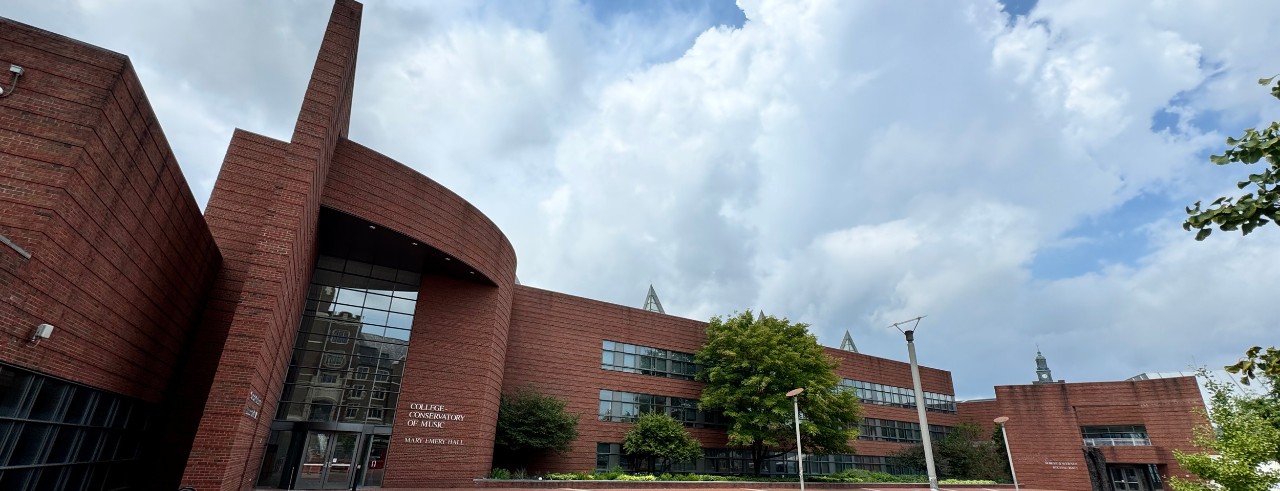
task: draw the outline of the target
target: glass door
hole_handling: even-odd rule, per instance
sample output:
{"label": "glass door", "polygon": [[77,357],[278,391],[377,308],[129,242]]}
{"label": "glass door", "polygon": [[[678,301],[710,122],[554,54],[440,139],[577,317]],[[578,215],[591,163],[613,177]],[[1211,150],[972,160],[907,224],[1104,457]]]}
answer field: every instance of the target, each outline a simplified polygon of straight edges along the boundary
{"label": "glass door", "polygon": [[359,437],[359,433],[317,432],[308,432],[306,440],[303,446],[294,489],[349,489],[355,468],[353,464]]}
{"label": "glass door", "polygon": [[1113,482],[1113,486],[1116,491],[1143,491],[1142,481],[1138,469],[1131,467],[1111,467],[1110,471]]}

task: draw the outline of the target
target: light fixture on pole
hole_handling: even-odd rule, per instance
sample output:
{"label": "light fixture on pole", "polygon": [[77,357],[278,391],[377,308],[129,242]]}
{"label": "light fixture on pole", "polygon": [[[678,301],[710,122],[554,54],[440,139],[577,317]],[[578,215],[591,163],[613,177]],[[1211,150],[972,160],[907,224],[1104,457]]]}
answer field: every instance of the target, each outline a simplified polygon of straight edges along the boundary
{"label": "light fixture on pole", "polygon": [[1010,418],[1006,416],[1001,416],[994,419],[994,422],[1000,425],[1002,436],[1006,450],[1006,454],[1008,459],[1011,473],[1015,487],[1015,491],[1019,490],[1019,486],[1014,468],[1014,465],[1008,440],[1007,433],[1005,429],[1005,424]]}
{"label": "light fixture on pole", "polygon": [[[914,345],[914,332],[920,321],[926,316],[922,316],[897,323],[892,325],[905,335],[909,354],[910,368],[914,386],[915,400],[920,426],[920,431],[930,489],[934,491],[938,491],[938,482],[931,442],[931,438],[927,418],[925,400]],[[907,324],[912,324],[906,330],[902,327]]]}
{"label": "light fixture on pole", "polygon": [[798,396],[804,392],[804,388],[796,388],[786,393],[786,397],[793,399],[794,418],[796,437],[797,467],[800,483],[800,490],[803,491],[805,488],[803,473],[803,456],[801,446],[801,439],[799,422],[798,403]]}

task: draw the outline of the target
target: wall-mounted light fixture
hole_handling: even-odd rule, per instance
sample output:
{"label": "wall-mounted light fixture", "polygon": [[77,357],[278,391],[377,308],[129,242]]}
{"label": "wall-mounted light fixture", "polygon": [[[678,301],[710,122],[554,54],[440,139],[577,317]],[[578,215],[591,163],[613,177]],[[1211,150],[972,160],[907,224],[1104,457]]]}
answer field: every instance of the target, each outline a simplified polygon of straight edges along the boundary
{"label": "wall-mounted light fixture", "polygon": [[54,329],[53,325],[47,323],[43,323],[36,326],[29,341],[34,344],[38,344],[42,340],[50,337]]}
{"label": "wall-mounted light fixture", "polygon": [[6,90],[0,87],[0,98],[6,97],[12,94],[15,90],[19,78],[24,72],[23,67],[15,64],[11,65],[9,71],[13,74],[9,88]]}

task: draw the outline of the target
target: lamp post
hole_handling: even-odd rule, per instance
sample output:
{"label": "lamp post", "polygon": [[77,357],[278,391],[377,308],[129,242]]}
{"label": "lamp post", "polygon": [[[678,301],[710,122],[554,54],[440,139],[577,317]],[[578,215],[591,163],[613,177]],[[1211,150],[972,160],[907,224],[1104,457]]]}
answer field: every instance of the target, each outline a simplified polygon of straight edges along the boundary
{"label": "lamp post", "polygon": [[994,419],[994,422],[1000,425],[1002,436],[1005,445],[1007,458],[1008,457],[1011,474],[1015,487],[1015,491],[1020,490],[1013,461],[1005,428],[1005,424],[1010,418],[1006,416],[1001,416]]}
{"label": "lamp post", "polygon": [[805,487],[803,473],[803,456],[801,446],[801,439],[799,422],[798,403],[798,396],[804,392],[804,388],[796,388],[786,393],[786,397],[793,399],[794,418],[796,437],[797,467],[800,483],[800,490],[804,491]]}
{"label": "lamp post", "polygon": [[[924,316],[912,319],[894,324],[892,325],[905,335],[909,354],[910,367],[914,386],[915,400],[921,431],[921,436],[930,488],[933,491],[938,491],[938,482],[931,442],[931,437],[927,420],[925,400],[914,345],[914,330]],[[901,326],[911,323],[911,327],[906,329]]]}

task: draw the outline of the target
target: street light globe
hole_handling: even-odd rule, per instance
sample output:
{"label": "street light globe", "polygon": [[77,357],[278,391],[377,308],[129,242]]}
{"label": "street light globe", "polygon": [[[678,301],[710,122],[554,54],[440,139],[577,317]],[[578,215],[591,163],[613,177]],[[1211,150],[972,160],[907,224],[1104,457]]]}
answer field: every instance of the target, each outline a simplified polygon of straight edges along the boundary
{"label": "street light globe", "polygon": [[1002,424],[1008,421],[1010,418],[1006,416],[1002,416],[995,418],[993,421],[998,424]]}
{"label": "street light globe", "polygon": [[797,388],[790,391],[785,394],[786,397],[794,397],[804,392],[805,388]]}

